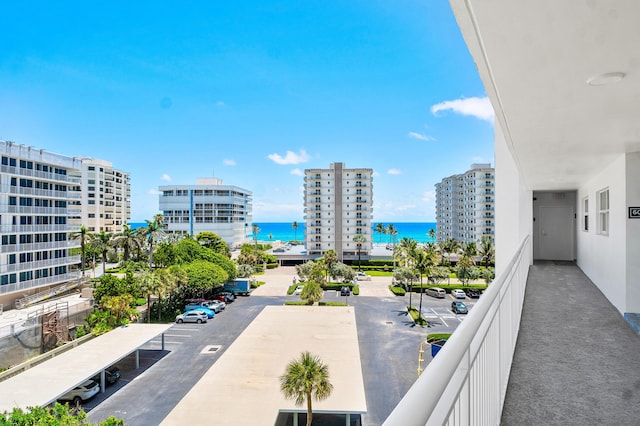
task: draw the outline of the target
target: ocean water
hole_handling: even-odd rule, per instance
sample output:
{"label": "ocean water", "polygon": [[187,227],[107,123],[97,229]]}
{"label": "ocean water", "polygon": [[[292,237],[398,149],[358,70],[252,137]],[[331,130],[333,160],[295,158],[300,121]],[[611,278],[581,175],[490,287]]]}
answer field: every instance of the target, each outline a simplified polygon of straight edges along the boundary
{"label": "ocean water", "polygon": [[[298,222],[298,227],[296,231],[292,227],[292,222],[256,222],[260,230],[258,236],[258,240],[263,241],[281,241],[304,240],[305,230],[304,222]],[[396,236],[396,242],[400,241],[403,237],[411,238],[420,243],[423,243],[431,241],[428,235],[430,229],[436,230],[436,222],[397,222],[393,224],[398,232]],[[373,232],[373,242],[377,244],[386,244],[390,242],[389,235],[383,235]],[[128,224],[133,229],[147,225],[143,222],[132,222]],[[252,239],[253,235],[247,235],[247,238]],[[386,228],[389,223],[382,223]],[[377,223],[374,223],[373,228],[374,230]]]}

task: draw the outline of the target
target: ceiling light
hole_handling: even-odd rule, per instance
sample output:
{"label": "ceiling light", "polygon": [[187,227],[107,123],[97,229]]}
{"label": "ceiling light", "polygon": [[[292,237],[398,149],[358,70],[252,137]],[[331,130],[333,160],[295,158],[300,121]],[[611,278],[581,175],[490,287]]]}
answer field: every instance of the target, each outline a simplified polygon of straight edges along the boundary
{"label": "ceiling light", "polygon": [[587,83],[592,86],[600,86],[619,82],[627,75],[622,72],[609,72],[607,73],[601,74],[593,76],[587,80]]}

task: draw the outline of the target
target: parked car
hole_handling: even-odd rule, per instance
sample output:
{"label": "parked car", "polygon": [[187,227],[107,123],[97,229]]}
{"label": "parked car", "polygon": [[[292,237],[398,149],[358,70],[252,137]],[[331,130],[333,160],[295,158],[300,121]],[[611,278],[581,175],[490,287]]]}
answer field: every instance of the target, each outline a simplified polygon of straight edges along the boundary
{"label": "parked car", "polygon": [[207,322],[207,314],[200,310],[191,310],[177,316],[175,320],[178,323],[202,323]]}
{"label": "parked car", "polygon": [[[116,383],[122,375],[118,367],[113,366],[105,369],[105,377],[106,385],[110,385]],[[90,379],[101,385],[101,374],[100,373]]]}
{"label": "parked car", "polygon": [[446,294],[445,290],[441,288],[435,287],[430,287],[425,290],[425,293],[430,296],[437,298],[445,298]]}
{"label": "parked car", "polygon": [[465,299],[466,297],[466,296],[463,290],[459,289],[453,289],[452,291],[451,289],[451,294],[454,298],[459,299]]}
{"label": "parked car", "polygon": [[479,298],[481,294],[481,291],[477,289],[469,288],[470,289],[465,289],[466,296],[470,298]]}
{"label": "parked car", "polygon": [[214,295],[214,299],[222,301],[228,304],[234,301],[235,297],[233,293],[229,291],[226,291],[221,288],[219,289],[221,290],[217,290]]}
{"label": "parked car", "polygon": [[468,313],[468,309],[466,305],[462,302],[458,301],[454,301],[453,303],[452,301],[451,307],[452,311],[457,314],[466,314]]}
{"label": "parked car", "polygon": [[343,286],[341,289],[341,296],[349,296],[351,291],[349,286]]}
{"label": "parked car", "polygon": [[293,295],[300,295],[304,287],[303,285],[298,285],[300,286],[297,286],[293,293]]}
{"label": "parked car", "polygon": [[356,272],[354,278],[359,281],[370,281],[371,279],[372,278],[368,275],[362,272]]}
{"label": "parked car", "polygon": [[214,310],[215,314],[220,312],[226,308],[226,303],[222,301],[216,300],[212,300],[214,301],[209,301],[208,305],[210,309]]}
{"label": "parked car", "polygon": [[209,308],[198,305],[186,305],[185,307],[185,311],[198,310],[204,312],[209,320],[215,316],[215,311]]}
{"label": "parked car", "polygon": [[100,392],[100,387],[94,380],[88,380],[83,383],[79,385],[59,398],[60,401],[72,401],[76,405],[87,400],[91,398]]}

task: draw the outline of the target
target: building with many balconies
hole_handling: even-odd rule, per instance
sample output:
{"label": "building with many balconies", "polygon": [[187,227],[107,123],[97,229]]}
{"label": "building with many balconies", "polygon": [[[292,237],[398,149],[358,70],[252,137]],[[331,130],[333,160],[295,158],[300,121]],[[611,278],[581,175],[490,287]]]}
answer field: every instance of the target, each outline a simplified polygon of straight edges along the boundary
{"label": "building with many balconies", "polygon": [[372,247],[372,240],[371,236],[373,215],[372,168],[359,168],[349,169],[344,167],[344,162],[331,163],[330,169],[305,169],[304,187],[305,225],[306,229],[305,242],[308,254],[312,258],[320,257],[329,249],[335,250],[340,260],[352,260],[368,258]]}
{"label": "building with many balconies", "polygon": [[92,233],[103,231],[109,233],[117,233],[122,231],[123,225],[127,224],[131,218],[130,195],[130,174],[113,168],[112,162],[89,158],[81,158],[81,170],[72,172],[79,182],[77,189],[80,193],[80,198],[71,202],[69,206],[70,214],[70,224],[78,228],[83,225]]}
{"label": "building with many balconies", "polygon": [[490,164],[472,164],[470,169],[464,173],[450,176],[435,185],[436,191],[437,242],[441,242],[450,239],[454,239],[462,243],[477,242],[487,235],[493,239],[495,233],[494,212],[494,170]]}
{"label": "building with many balconies", "polygon": [[252,192],[245,189],[230,185],[224,185],[222,180],[215,178],[199,178],[195,185],[172,185],[159,187],[159,209],[163,215],[166,233],[173,234],[185,234],[194,236],[201,232],[213,232],[222,238],[229,246],[233,247],[242,243],[251,231],[250,226],[252,222]]}
{"label": "building with many balconies", "polygon": [[68,234],[77,229],[70,223],[68,206],[79,199],[80,193],[71,189],[78,186],[77,172],[82,168],[80,159],[47,152],[43,150],[7,141],[0,141],[1,164],[0,169],[0,233],[1,239],[0,262],[0,303],[10,306],[17,296],[27,295],[78,278],[80,273],[75,268],[80,262],[80,255],[71,255],[69,250],[80,247],[80,242],[71,240]]}

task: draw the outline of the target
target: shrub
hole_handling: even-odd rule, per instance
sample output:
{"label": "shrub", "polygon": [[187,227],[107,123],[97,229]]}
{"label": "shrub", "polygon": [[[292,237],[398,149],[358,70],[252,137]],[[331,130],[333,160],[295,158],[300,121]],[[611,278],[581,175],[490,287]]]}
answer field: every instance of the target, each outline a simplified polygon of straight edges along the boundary
{"label": "shrub", "polygon": [[406,291],[401,287],[390,285],[389,284],[389,289],[397,296],[404,296],[406,293]]}
{"label": "shrub", "polygon": [[319,302],[318,305],[321,306],[348,306],[348,304],[343,302]]}
{"label": "shrub", "polygon": [[308,305],[307,302],[303,301],[288,301],[283,304],[285,305],[304,305],[304,306]]}
{"label": "shrub", "polygon": [[359,285],[354,285],[356,286],[353,286],[352,290],[352,294],[355,295],[359,295],[359,287],[360,289]]}
{"label": "shrub", "polygon": [[426,319],[420,315],[417,309],[412,307],[407,307],[408,312],[409,314],[417,325],[425,326],[427,323]]}

